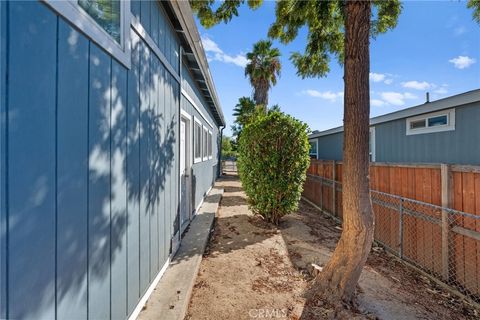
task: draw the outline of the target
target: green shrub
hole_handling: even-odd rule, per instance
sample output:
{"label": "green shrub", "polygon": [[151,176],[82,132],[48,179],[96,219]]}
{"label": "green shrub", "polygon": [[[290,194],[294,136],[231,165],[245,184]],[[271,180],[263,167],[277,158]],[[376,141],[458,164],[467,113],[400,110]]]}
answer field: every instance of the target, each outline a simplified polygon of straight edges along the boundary
{"label": "green shrub", "polygon": [[259,118],[244,128],[239,140],[238,161],[238,167],[241,180],[249,201],[250,207],[254,213],[262,215],[267,221],[278,224],[281,217],[297,209],[310,160],[309,155],[309,145],[307,133],[307,125],[286,114],[277,111],[273,111]]}

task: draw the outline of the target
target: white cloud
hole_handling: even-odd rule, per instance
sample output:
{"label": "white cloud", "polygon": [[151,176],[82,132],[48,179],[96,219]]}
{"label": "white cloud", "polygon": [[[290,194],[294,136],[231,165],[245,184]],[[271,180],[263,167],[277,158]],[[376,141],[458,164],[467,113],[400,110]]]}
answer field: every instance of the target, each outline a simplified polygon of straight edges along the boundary
{"label": "white cloud", "polygon": [[372,72],[370,72],[369,77],[370,75],[370,80],[372,80],[374,82],[379,82],[384,81],[385,77],[386,77],[385,74],[376,73]]}
{"label": "white cloud", "polygon": [[417,81],[409,81],[407,82],[402,82],[402,85],[403,87],[417,90],[425,90],[430,88],[433,85],[425,81],[421,82]]}
{"label": "white cloud", "polygon": [[476,62],[476,60],[467,56],[458,56],[458,57],[450,59],[449,62],[454,64],[455,68],[462,69],[468,68],[470,66]]}
{"label": "white cloud", "polygon": [[248,62],[248,60],[245,55],[241,54],[233,55],[229,55],[224,52],[219,48],[218,44],[211,40],[208,36],[204,35],[201,39],[204,49],[207,53],[207,59],[210,63],[210,61],[218,61],[226,63],[230,63],[238,66],[244,68]]}
{"label": "white cloud", "polygon": [[395,92],[383,92],[379,94],[381,95],[380,96],[383,100],[385,102],[392,105],[401,106],[405,104],[405,100],[410,99],[415,99],[418,97],[408,92],[401,94],[403,93]]}
{"label": "white cloud", "polygon": [[370,103],[371,105],[372,106],[377,107],[381,107],[385,105],[385,102],[383,100],[377,99],[371,99]]}
{"label": "white cloud", "polygon": [[206,52],[210,52],[223,54],[223,52],[214,41],[209,38],[207,37],[209,36],[202,36],[201,39],[203,47]]}
{"label": "white cloud", "polygon": [[308,89],[310,90],[305,90],[301,92],[312,97],[319,98],[331,101],[332,102],[334,102],[339,98],[343,97],[343,92],[336,92],[328,91],[322,92],[315,90]]}
{"label": "white cloud", "polygon": [[389,74],[384,74],[380,73],[370,72],[369,75],[370,80],[376,83],[380,82],[384,82],[386,84],[390,84],[394,81],[392,80],[394,79],[388,78]]}

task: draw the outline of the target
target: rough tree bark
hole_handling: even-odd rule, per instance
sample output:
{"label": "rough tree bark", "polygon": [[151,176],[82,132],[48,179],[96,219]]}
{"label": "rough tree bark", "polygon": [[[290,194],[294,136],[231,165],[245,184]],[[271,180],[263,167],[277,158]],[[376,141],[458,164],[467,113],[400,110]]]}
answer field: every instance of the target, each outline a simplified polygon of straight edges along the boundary
{"label": "rough tree bark", "polygon": [[254,89],[254,100],[257,105],[262,105],[265,112],[268,110],[268,96],[269,86],[268,81],[264,80],[266,81],[259,81],[256,85]]}
{"label": "rough tree bark", "polygon": [[325,299],[333,303],[343,302],[351,303],[355,293],[356,286],[372,245],[374,228],[374,218],[369,189],[369,52],[369,36],[371,13],[371,3],[367,1],[351,2],[347,0],[346,5],[345,30],[345,54],[344,77],[345,88],[344,99],[344,135],[343,158],[343,232],[332,257],[321,273],[317,276],[313,289],[312,300]]}

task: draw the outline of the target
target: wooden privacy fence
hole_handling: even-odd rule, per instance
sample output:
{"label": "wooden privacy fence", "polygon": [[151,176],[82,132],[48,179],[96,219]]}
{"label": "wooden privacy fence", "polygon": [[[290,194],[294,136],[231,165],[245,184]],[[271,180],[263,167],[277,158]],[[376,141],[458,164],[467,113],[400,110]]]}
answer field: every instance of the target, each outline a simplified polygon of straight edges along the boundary
{"label": "wooden privacy fence", "polygon": [[[403,259],[413,264],[443,282],[453,287],[474,301],[480,304],[480,166],[469,166],[434,164],[410,164],[370,163],[370,185],[375,221],[375,240]],[[343,215],[342,204],[342,162],[323,160],[312,160],[308,170],[303,195],[308,200],[325,211],[341,219]]]}

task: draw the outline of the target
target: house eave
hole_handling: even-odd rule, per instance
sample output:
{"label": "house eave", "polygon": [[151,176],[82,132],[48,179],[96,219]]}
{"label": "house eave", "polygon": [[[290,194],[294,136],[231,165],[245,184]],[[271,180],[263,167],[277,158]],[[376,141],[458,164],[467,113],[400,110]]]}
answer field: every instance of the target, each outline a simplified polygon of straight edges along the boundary
{"label": "house eave", "polygon": [[[401,119],[442,110],[457,107],[468,104],[478,102],[480,101],[480,89],[476,89],[459,94],[434,101],[415,106],[379,116],[370,119],[370,126]],[[312,139],[337,133],[343,132],[343,126],[338,127],[326,130],[309,135],[309,139]]]}

